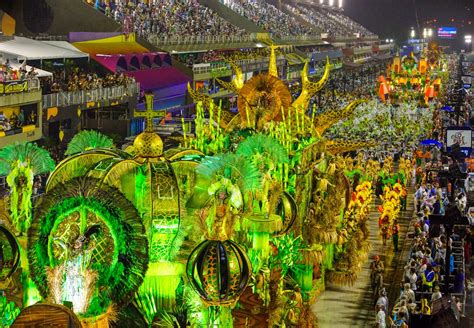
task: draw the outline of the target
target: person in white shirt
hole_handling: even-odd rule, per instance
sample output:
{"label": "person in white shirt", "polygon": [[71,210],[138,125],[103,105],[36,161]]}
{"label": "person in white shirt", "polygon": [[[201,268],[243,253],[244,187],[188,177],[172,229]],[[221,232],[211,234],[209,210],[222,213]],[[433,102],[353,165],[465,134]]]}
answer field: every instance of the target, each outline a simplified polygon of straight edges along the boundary
{"label": "person in white shirt", "polygon": [[432,303],[437,300],[441,298],[442,298],[442,293],[440,292],[440,288],[439,286],[435,286],[434,288],[434,292],[432,293],[431,300]]}
{"label": "person in white shirt", "polygon": [[385,288],[382,288],[380,291],[379,295],[380,295],[377,301],[376,305],[376,309],[382,307],[385,309],[388,309],[388,301],[387,294]]}
{"label": "person in white shirt", "polygon": [[386,318],[385,309],[383,305],[379,306],[377,306],[378,310],[376,317],[375,324],[375,326],[373,327],[380,328],[386,328]]}
{"label": "person in white shirt", "polygon": [[418,279],[418,275],[417,275],[415,267],[413,267],[410,269],[409,280],[410,286],[412,291],[416,291],[417,289],[417,284],[416,284]]}
{"label": "person in white shirt", "polygon": [[412,302],[415,302],[415,295],[414,291],[410,288],[411,286],[411,284],[409,283],[405,283],[404,285],[404,289],[402,293],[402,297],[404,294],[407,300],[412,300]]}

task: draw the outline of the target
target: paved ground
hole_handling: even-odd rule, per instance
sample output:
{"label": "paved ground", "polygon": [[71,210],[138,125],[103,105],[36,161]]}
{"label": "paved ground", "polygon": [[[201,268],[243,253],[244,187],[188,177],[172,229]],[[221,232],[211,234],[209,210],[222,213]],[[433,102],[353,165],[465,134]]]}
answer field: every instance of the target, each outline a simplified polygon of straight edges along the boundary
{"label": "paved ground", "polygon": [[370,234],[369,239],[372,245],[368,260],[364,264],[362,269],[354,286],[335,286],[330,284],[326,286],[326,290],[312,307],[318,318],[320,328],[346,328],[361,327],[372,328],[375,316],[372,295],[369,279],[370,275],[370,263],[375,255],[380,255],[385,265],[385,285],[392,303],[391,306],[398,295],[401,278],[401,272],[406,262],[409,246],[409,241],[405,244],[407,232],[413,213],[413,203],[412,190],[409,190],[407,211],[402,213],[399,219],[400,229],[401,227],[399,244],[402,249],[399,253],[394,253],[392,243],[387,242],[387,246],[383,247],[381,238],[379,237],[378,220],[379,214],[376,208],[380,204],[380,200],[376,199],[370,214],[369,225]]}

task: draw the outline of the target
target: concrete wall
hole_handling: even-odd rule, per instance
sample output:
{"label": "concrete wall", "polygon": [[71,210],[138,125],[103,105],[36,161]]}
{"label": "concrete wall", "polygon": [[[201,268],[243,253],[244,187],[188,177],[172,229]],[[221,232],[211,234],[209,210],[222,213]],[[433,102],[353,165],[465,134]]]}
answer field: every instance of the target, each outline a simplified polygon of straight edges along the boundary
{"label": "concrete wall", "polygon": [[0,107],[9,106],[15,106],[29,104],[39,102],[41,102],[42,98],[41,91],[32,91],[28,92],[16,93],[5,95],[0,95]]}
{"label": "concrete wall", "polygon": [[65,35],[72,31],[97,32],[115,32],[121,30],[121,26],[81,0],[20,0],[13,2],[9,2],[2,5],[2,0],[0,3],[0,8],[12,16],[16,21],[16,35],[21,35],[30,36],[42,33],[53,35]]}

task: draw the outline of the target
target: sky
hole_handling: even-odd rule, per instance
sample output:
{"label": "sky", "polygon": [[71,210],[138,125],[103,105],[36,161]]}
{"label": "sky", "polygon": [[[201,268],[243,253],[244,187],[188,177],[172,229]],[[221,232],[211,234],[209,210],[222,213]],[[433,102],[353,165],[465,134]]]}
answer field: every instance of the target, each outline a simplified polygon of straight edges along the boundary
{"label": "sky", "polygon": [[[427,25],[422,23],[430,20],[437,19],[436,25],[451,26],[457,26],[460,30],[460,37],[466,33],[474,34],[474,0],[343,0],[343,4],[345,12],[351,18],[365,26],[377,34],[382,38],[392,38],[400,41],[407,38],[411,27],[417,28],[417,15],[420,29]],[[471,20],[471,25],[467,24]],[[450,21],[454,18],[454,22]]]}

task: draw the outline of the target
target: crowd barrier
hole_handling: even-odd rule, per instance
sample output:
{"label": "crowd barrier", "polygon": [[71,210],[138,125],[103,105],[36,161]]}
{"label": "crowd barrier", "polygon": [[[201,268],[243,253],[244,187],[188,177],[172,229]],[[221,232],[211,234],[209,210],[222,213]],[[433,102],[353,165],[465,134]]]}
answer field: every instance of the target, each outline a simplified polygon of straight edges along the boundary
{"label": "crowd barrier", "polygon": [[220,35],[212,36],[189,36],[161,37],[158,35],[150,35],[146,38],[149,42],[155,45],[179,45],[202,44],[214,44],[237,43],[242,43],[253,42],[257,41],[254,35],[232,36],[224,36]]}
{"label": "crowd barrier", "polygon": [[119,86],[86,90],[66,92],[61,92],[49,94],[43,96],[43,108],[60,107],[83,104],[85,103],[103,100],[112,100],[127,96],[133,96],[139,94],[140,90],[139,83],[131,83],[126,86]]}

